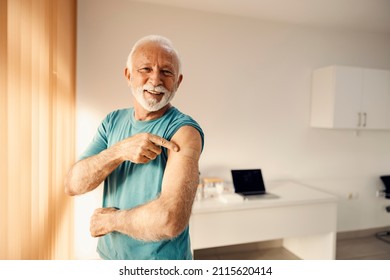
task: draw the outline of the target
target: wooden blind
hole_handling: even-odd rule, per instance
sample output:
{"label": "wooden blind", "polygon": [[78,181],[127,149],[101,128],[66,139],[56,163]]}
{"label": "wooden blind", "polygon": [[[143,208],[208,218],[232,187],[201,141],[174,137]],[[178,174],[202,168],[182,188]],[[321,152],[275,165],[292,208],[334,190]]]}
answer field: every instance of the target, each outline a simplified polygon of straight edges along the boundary
{"label": "wooden blind", "polygon": [[0,90],[1,94],[0,117],[0,150],[1,154],[0,183],[1,187],[0,202],[0,243],[0,259],[68,259],[72,257],[72,201],[64,194],[63,187],[64,176],[74,160],[75,124],[75,86],[76,0],[0,0]]}

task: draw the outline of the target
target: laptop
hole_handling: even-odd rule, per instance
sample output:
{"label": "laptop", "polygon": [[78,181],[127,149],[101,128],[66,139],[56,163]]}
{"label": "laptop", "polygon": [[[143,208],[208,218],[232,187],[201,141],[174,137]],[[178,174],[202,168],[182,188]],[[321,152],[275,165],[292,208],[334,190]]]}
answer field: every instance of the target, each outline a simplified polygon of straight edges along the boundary
{"label": "laptop", "polygon": [[265,187],[261,169],[236,169],[231,171],[235,193],[240,195],[247,199],[261,199],[278,198],[278,196],[274,194],[267,192]]}

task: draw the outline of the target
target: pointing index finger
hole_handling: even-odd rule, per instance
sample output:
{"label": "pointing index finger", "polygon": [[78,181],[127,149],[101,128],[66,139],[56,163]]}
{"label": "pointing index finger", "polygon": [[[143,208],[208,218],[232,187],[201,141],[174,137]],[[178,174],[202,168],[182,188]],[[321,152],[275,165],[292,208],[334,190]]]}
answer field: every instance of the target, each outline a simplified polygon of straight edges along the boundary
{"label": "pointing index finger", "polygon": [[179,151],[179,147],[175,144],[174,143],[167,140],[159,136],[151,134],[149,137],[149,140],[155,144],[159,146],[161,146],[173,151],[177,152]]}

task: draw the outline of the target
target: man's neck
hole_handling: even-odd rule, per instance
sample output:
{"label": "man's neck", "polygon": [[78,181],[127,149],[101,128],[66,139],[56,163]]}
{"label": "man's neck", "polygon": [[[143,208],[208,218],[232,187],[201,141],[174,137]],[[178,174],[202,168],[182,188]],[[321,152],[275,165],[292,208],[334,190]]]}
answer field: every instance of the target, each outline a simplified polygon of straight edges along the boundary
{"label": "man's neck", "polygon": [[157,119],[161,117],[166,113],[168,109],[172,107],[172,105],[170,104],[168,104],[159,110],[154,112],[152,112],[145,110],[142,106],[138,104],[134,104],[134,116],[136,120],[141,121],[147,121]]}

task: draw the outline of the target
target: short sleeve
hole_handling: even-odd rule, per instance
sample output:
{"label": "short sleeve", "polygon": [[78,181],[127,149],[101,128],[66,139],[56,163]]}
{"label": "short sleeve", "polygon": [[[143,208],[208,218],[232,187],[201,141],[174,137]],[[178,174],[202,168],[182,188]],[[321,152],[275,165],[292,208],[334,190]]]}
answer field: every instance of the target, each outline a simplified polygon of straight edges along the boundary
{"label": "short sleeve", "polygon": [[97,154],[106,149],[107,149],[108,145],[108,137],[110,122],[110,115],[108,115],[101,123],[98,128],[96,133],[92,141],[87,148],[81,155],[78,160],[81,160],[90,157]]}
{"label": "short sleeve", "polygon": [[[166,132],[164,136],[164,138],[165,138],[170,141],[173,136],[181,127],[186,126],[190,126],[196,129],[199,133],[201,137],[201,148],[203,152],[204,144],[204,134],[202,129],[198,123],[193,119],[189,116],[184,114],[181,114],[181,116],[175,119],[175,120],[170,126]],[[165,147],[163,150],[164,155],[167,157],[167,152]]]}

